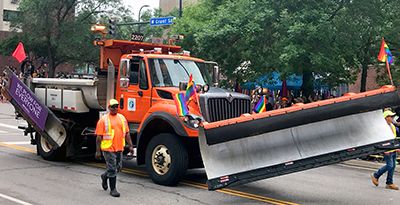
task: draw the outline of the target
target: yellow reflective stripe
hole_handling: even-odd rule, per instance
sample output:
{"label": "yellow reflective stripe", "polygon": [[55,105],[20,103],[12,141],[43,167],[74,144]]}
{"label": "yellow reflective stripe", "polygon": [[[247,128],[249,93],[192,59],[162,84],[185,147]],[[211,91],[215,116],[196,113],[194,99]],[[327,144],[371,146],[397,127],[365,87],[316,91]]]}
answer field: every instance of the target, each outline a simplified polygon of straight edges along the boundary
{"label": "yellow reflective stripe", "polygon": [[108,123],[108,131],[107,129],[108,132],[106,133],[110,133],[110,130],[112,130],[111,127],[111,123],[110,119],[109,114],[107,114],[108,118],[107,117]]}

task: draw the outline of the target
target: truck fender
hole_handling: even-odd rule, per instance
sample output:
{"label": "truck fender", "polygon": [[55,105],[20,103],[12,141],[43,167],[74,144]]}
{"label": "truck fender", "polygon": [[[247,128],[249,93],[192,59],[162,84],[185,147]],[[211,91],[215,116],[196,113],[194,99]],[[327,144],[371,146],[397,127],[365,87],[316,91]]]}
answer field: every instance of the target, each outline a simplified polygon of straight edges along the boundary
{"label": "truck fender", "polygon": [[137,164],[139,165],[143,165],[145,161],[144,162],[145,153],[147,145],[151,139],[155,134],[150,136],[146,135],[147,131],[146,127],[154,120],[158,120],[159,119],[167,122],[174,129],[175,133],[179,136],[188,137],[188,135],[184,127],[177,118],[170,113],[163,111],[158,111],[151,113],[141,125],[139,131],[138,129],[137,144]]}

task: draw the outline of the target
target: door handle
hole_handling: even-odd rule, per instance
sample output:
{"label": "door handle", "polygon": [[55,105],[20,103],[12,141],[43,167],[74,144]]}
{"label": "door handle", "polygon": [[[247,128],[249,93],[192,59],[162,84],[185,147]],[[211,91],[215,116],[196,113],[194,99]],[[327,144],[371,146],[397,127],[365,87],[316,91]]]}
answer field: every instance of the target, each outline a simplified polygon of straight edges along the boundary
{"label": "door handle", "polygon": [[134,93],[139,93],[137,94],[141,97],[143,97],[143,92],[141,91],[131,91],[127,89],[121,89],[121,91],[124,91]]}

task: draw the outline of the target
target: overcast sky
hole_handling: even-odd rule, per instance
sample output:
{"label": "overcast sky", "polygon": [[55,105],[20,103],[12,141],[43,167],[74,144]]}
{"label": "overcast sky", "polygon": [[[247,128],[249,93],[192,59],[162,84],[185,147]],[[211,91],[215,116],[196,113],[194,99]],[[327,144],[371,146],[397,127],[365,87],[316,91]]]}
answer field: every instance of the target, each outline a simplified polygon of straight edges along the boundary
{"label": "overcast sky", "polygon": [[144,5],[148,5],[151,7],[144,7],[141,11],[141,13],[149,9],[152,10],[159,7],[159,0],[123,0],[124,4],[131,7],[134,14],[134,18],[137,19],[140,7]]}

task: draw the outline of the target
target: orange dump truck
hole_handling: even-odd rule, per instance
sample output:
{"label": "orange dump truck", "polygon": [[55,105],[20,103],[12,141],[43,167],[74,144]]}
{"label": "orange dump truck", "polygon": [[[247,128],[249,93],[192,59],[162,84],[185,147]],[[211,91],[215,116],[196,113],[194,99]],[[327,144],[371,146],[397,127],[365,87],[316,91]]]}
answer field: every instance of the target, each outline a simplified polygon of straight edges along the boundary
{"label": "orange dump truck", "polygon": [[[34,78],[20,80],[9,69],[8,84],[1,92],[10,100],[18,113],[30,124],[24,131],[31,134],[32,143],[37,145],[38,154],[48,161],[82,155],[93,155],[95,151],[95,138],[94,131],[97,120],[106,110],[107,99],[114,98],[120,102],[119,112],[123,114],[128,121],[133,142],[137,149],[137,164],[146,166],[150,177],[155,183],[166,185],[178,184],[188,168],[204,167],[208,177],[207,187],[211,190],[309,169],[379,152],[398,146],[383,118],[381,108],[398,105],[400,101],[395,88],[390,86],[374,91],[278,110],[257,114],[252,114],[250,97],[214,86],[218,75],[218,67],[201,59],[192,57],[178,46],[118,40],[103,39],[94,43],[101,46],[101,65],[96,75],[81,75],[77,78],[65,79]],[[188,103],[189,115],[179,116],[172,95],[184,91],[191,74],[198,88],[198,99],[192,100]]]}

